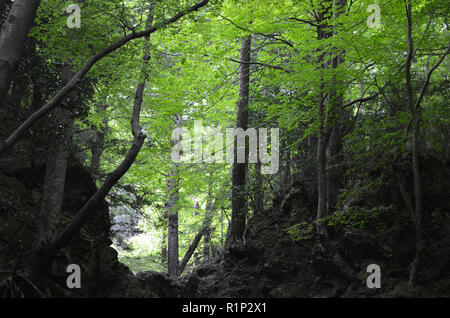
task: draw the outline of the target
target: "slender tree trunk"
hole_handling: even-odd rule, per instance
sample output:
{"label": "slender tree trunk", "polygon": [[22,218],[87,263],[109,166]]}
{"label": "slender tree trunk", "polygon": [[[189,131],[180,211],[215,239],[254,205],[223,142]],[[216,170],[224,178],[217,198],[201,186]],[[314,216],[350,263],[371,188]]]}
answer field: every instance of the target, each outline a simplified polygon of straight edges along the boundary
{"label": "slender tree trunk", "polygon": [[[178,211],[177,207],[178,199],[178,189],[179,185],[178,172],[178,164],[173,162],[171,170],[171,174],[167,182],[167,186],[168,198],[165,205],[166,214],[168,215],[168,273],[170,276],[177,277],[179,274],[179,253],[178,220]],[[181,122],[181,117],[177,116],[176,115],[175,125],[180,128]]]}
{"label": "slender tree trunk", "polygon": [[[337,90],[337,84],[334,78],[331,83],[329,95],[326,102],[324,97],[326,84],[323,81],[320,87],[319,102],[319,122],[320,128],[318,140],[317,155],[317,159],[318,167],[317,171],[318,185],[318,200],[317,221],[328,215],[330,205],[328,200],[329,196],[329,177],[327,171],[327,149],[331,135],[336,124],[337,114],[338,108],[342,106],[342,99]],[[318,39],[320,40],[335,35],[336,29],[331,32],[327,30],[329,26],[321,21],[318,27]],[[333,5],[336,9],[334,17],[337,18],[345,10],[346,0],[335,0]],[[336,48],[332,50],[331,68],[336,69],[340,63],[341,59],[341,52],[335,52]],[[318,233],[328,238],[327,226],[322,222],[317,222],[316,228]],[[325,53],[322,53],[319,60],[322,69],[326,68],[324,61]],[[326,8],[321,17],[325,16],[329,12]]]}
{"label": "slender tree trunk", "polygon": [[40,3],[40,0],[15,0],[12,5],[7,18],[3,25],[0,35],[0,107],[2,107],[7,94],[16,68],[21,58],[25,40],[33,24],[36,13]]}
{"label": "slender tree trunk", "polygon": [[[247,159],[248,155],[248,149],[246,149],[246,159],[245,163],[240,163],[234,162],[232,169],[232,214],[230,243],[242,242],[245,228],[246,216],[246,201],[245,188],[246,178],[245,174],[247,169],[248,163]],[[242,38],[241,51],[241,59],[240,71],[239,94],[239,99],[237,107],[237,122],[236,127],[246,130],[248,127],[248,113],[249,95],[250,71],[251,36],[246,36]],[[235,146],[235,154],[237,148]]]}
{"label": "slender tree trunk", "polygon": [[223,250],[224,246],[224,212],[222,207],[221,210],[221,216],[220,220],[221,228],[221,247]]}
{"label": "slender tree trunk", "polygon": [[[342,154],[343,147],[342,142],[342,134],[344,122],[343,97],[342,92],[339,91],[339,83],[337,79],[333,77],[329,94],[330,119],[332,127],[329,139],[327,155],[327,198],[328,212],[334,212],[336,207],[338,196],[341,186],[342,169],[340,166],[343,161]],[[333,55],[331,63],[331,69],[336,70],[344,60],[343,58],[344,52],[340,52],[335,48],[332,49]],[[342,9],[345,5],[346,1],[340,0],[337,5]],[[339,9],[335,14],[337,18],[342,13]]]}
{"label": "slender tree trunk", "polygon": [[[324,223],[319,221],[328,214],[327,191],[326,151],[329,137],[329,133],[325,100],[325,85],[323,75],[321,75],[321,83],[319,87],[318,102],[319,124],[319,130],[317,146],[317,155],[316,159],[317,163],[317,174],[318,196],[318,203],[316,219],[317,220],[316,227],[317,234],[327,236],[328,232]],[[317,38],[319,41],[329,36],[325,30],[328,26],[323,22],[326,12],[321,12],[317,19]],[[324,58],[325,60],[325,53],[322,53],[319,57],[318,62],[322,71],[326,68]]]}
{"label": "slender tree trunk", "polygon": [[180,263],[178,271],[179,275],[182,274],[185,268],[191,257],[198,245],[203,235],[205,234],[206,228],[203,227],[198,233],[193,240]]}
{"label": "slender tree trunk", "polygon": [[407,25],[407,34],[408,50],[406,66],[406,88],[408,103],[411,112],[412,118],[412,168],[414,183],[415,218],[416,254],[415,258],[411,265],[409,282],[411,285],[415,285],[416,281],[417,272],[422,260],[422,256],[424,244],[422,230],[422,216],[421,185],[419,162],[419,130],[420,116],[419,111],[415,104],[414,95],[412,85],[411,69],[414,50],[414,47],[412,35],[412,19],[411,6],[408,2],[406,5]]}
{"label": "slender tree trunk", "polygon": [[[318,140],[317,153],[317,161],[318,167],[317,171],[318,185],[318,207],[316,219],[319,220],[326,216],[328,214],[327,189],[327,173],[326,168],[327,164],[326,159],[326,152],[329,136],[329,131],[325,130],[320,132]],[[323,222],[317,221],[316,227],[318,234],[327,236],[328,234],[326,226]],[[321,108],[322,106],[318,106]]]}
{"label": "slender tree trunk", "polygon": [[172,169],[171,181],[171,185],[169,187],[171,193],[169,195],[169,201],[167,206],[168,212],[168,275],[176,277],[179,275],[179,249],[178,226],[178,212],[176,208],[176,205],[178,197],[178,193],[175,169]]}
{"label": "slender tree trunk", "polygon": [[167,234],[164,232],[162,236],[161,251],[161,264],[163,265],[167,264]]}

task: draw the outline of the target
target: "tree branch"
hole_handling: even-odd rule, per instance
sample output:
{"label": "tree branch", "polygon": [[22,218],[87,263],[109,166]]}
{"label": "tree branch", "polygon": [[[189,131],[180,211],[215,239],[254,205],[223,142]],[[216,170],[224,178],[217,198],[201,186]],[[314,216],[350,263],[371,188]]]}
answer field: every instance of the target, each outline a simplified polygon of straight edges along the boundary
{"label": "tree branch", "polygon": [[56,94],[52,100],[43,106],[24,121],[0,146],[0,156],[9,149],[12,148],[17,141],[28,129],[47,113],[56,107],[69,92],[73,90],[76,86],[96,63],[103,58],[132,40],[148,36],[158,30],[169,24],[173,23],[177,21],[188,13],[196,11],[207,4],[210,0],[204,0],[191,7],[180,12],[171,18],[149,27],[141,32],[132,33],[122,38],[116,42],[108,46],[98,53],[91,57],[91,58],[60,91]]}
{"label": "tree branch", "polygon": [[437,69],[444,60],[446,56],[450,53],[450,44],[447,49],[436,64],[431,68],[427,75],[426,80],[420,92],[419,97],[416,102],[414,106],[417,110],[419,108],[424,96],[427,89],[429,85],[432,73]]}
{"label": "tree branch", "polygon": [[284,71],[282,72],[289,73],[293,73],[293,72],[280,66],[273,65],[260,62],[251,62],[241,61],[230,58],[228,58],[229,60],[237,63],[255,65],[259,65],[274,69]]}
{"label": "tree branch", "polygon": [[379,94],[378,92],[366,97],[358,98],[358,99],[348,102],[347,103],[343,105],[343,109],[344,108],[348,107],[356,103],[362,103],[371,100],[375,99]]}
{"label": "tree branch", "polygon": [[181,274],[189,261],[193,253],[197,247],[202,237],[206,232],[207,228],[203,227],[197,234],[186,252],[179,266],[179,273]]}

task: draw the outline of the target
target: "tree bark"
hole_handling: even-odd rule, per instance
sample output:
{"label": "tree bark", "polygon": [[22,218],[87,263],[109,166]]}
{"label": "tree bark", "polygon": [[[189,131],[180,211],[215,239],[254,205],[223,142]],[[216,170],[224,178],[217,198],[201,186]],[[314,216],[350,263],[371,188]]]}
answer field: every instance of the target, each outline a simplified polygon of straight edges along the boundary
{"label": "tree bark", "polygon": [[40,0],[15,0],[12,5],[7,18],[2,27],[0,35],[0,107],[2,107],[10,86],[14,72],[21,58],[25,40],[33,24],[36,13],[40,3]]}
{"label": "tree bark", "polygon": [[[231,230],[230,237],[231,243],[242,242],[245,228],[246,216],[246,206],[247,202],[245,192],[245,188],[246,178],[245,174],[248,166],[248,149],[246,149],[246,158],[245,163],[234,162],[232,168],[232,209]],[[251,35],[242,37],[241,52],[241,56],[240,60],[244,62],[240,64],[239,98],[237,106],[237,120],[236,127],[246,130],[248,127],[248,113],[249,95],[250,71]],[[235,146],[235,155],[237,150]]]}
{"label": "tree bark", "polygon": [[179,274],[179,253],[178,222],[178,212],[172,212],[169,214],[168,227],[169,225],[168,234],[168,273],[170,276],[177,277]]}
{"label": "tree bark", "polygon": [[[179,253],[178,220],[178,208],[177,210],[179,181],[178,176],[178,164],[173,162],[170,176],[167,181],[167,193],[168,197],[165,206],[166,213],[168,216],[168,271],[169,276],[177,277],[179,274]],[[182,120],[180,116],[176,115],[175,124],[177,127],[181,127]]]}
{"label": "tree bark", "polygon": [[410,276],[409,281],[410,285],[416,285],[417,272],[422,260],[422,256],[424,244],[422,230],[422,216],[421,185],[419,162],[419,142],[418,138],[419,132],[419,124],[420,118],[419,111],[416,107],[414,100],[414,95],[412,85],[411,69],[414,51],[414,45],[412,35],[412,17],[411,6],[408,2],[406,5],[407,27],[407,37],[408,49],[407,60],[405,70],[406,89],[408,104],[412,117],[412,168],[414,184],[415,219],[415,227],[416,253],[414,261],[410,264]]}
{"label": "tree bark", "polygon": [[[317,162],[318,166],[317,170],[318,186],[318,208],[316,217],[317,221],[316,228],[318,234],[327,236],[328,234],[326,226],[323,222],[319,221],[328,214],[327,191],[327,173],[326,168],[327,164],[326,159],[326,152],[329,136],[329,131],[325,130],[325,131],[322,130],[319,135],[318,141],[317,152]],[[320,109],[324,106],[319,106]]]}

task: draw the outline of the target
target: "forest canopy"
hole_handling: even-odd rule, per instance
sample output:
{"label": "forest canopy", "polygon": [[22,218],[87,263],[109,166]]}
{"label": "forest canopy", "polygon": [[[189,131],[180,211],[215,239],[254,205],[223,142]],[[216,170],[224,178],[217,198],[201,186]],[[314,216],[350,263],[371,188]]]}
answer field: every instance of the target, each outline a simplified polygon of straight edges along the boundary
{"label": "forest canopy", "polygon": [[[332,245],[342,228],[364,228],[372,219],[394,215],[412,234],[414,249],[408,260],[408,282],[414,286],[427,260],[427,234],[440,211],[449,212],[448,205],[429,196],[428,178],[434,167],[450,167],[449,99],[449,5],[441,0],[304,0],[202,0],[64,0],[0,0],[0,20],[3,25],[0,36],[0,161],[3,170],[11,172],[10,163],[28,148],[34,166],[45,166],[37,207],[37,227],[22,265],[24,274],[39,287],[45,286],[55,259],[91,221],[106,199],[112,224],[110,235],[120,260],[134,272],[153,270],[179,276],[237,246],[245,246],[249,237],[256,235],[250,224],[253,216],[273,223],[278,213],[290,221],[282,231],[295,243],[319,236],[335,257],[337,269],[348,279],[356,275],[349,261]],[[97,188],[62,227],[58,225],[65,217],[68,170],[76,161],[93,179]],[[293,213],[292,196],[302,201],[302,212]]]}

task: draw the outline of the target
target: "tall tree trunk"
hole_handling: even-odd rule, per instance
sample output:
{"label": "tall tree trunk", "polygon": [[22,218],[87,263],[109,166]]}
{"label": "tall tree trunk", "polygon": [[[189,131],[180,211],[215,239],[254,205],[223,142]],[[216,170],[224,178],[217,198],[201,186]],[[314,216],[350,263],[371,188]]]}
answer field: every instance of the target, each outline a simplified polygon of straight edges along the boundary
{"label": "tall tree trunk", "polygon": [[[169,199],[167,207],[168,211],[168,274],[171,276],[177,277],[179,273],[179,249],[178,226],[178,212],[175,205],[176,205],[178,195],[177,191],[178,191],[176,184],[175,186],[176,180],[174,179],[170,179],[173,180],[173,185],[169,186],[171,192],[169,195]],[[172,174],[171,178],[176,178],[175,169],[172,169]]]}
{"label": "tall tree trunk", "polygon": [[409,283],[413,286],[416,282],[417,272],[422,260],[422,256],[424,244],[422,230],[422,216],[421,183],[419,165],[419,130],[420,116],[419,111],[415,104],[412,84],[411,69],[414,50],[414,45],[412,35],[412,17],[411,6],[408,2],[406,5],[407,27],[407,36],[408,50],[406,66],[405,68],[406,72],[406,88],[408,104],[412,117],[412,168],[414,183],[415,218],[416,255],[414,260],[411,265]]}
{"label": "tall tree trunk", "polygon": [[36,13],[40,3],[40,0],[15,0],[12,5],[7,18],[2,27],[0,35],[0,107],[2,107],[13,77],[14,72],[21,58],[25,41],[29,31],[33,24]]}
{"label": "tall tree trunk", "polygon": [[[342,171],[340,166],[343,161],[342,152],[343,148],[342,141],[342,134],[344,122],[343,95],[341,91],[339,91],[339,83],[335,76],[332,78],[331,88],[329,95],[329,108],[332,109],[328,112],[332,115],[330,119],[333,127],[331,130],[328,146],[327,157],[327,198],[328,212],[334,212],[336,207],[338,196],[341,186]],[[336,70],[344,61],[343,52],[333,48],[332,52],[331,69]],[[341,14],[346,2],[345,0],[341,0],[334,4],[340,8],[335,14],[336,18]]]}
{"label": "tall tree trunk", "polygon": [[[178,220],[178,208],[177,210],[179,181],[178,176],[178,163],[173,163],[171,168],[171,172],[170,176],[167,181],[167,189],[168,197],[165,206],[166,213],[168,216],[168,273],[170,276],[177,277],[179,274],[179,253]],[[175,125],[179,128],[181,125],[182,119],[176,114]]]}
{"label": "tall tree trunk", "polygon": [[221,247],[223,250],[224,246],[224,212],[222,207],[221,210],[221,215],[220,219],[221,229]]}
{"label": "tall tree trunk", "polygon": [[[245,163],[238,163],[236,157],[232,167],[232,215],[231,224],[230,243],[242,242],[245,229],[246,215],[246,206],[247,202],[245,192],[246,177],[245,175],[248,164],[248,149],[246,149],[246,158]],[[246,130],[248,127],[248,113],[249,95],[250,71],[251,35],[242,37],[241,52],[241,56],[240,60],[243,62],[240,66],[239,99],[237,106],[237,118],[236,127]],[[235,154],[237,148],[235,146]]]}
{"label": "tall tree trunk", "polygon": [[[318,200],[317,221],[328,215],[330,205],[328,200],[329,196],[329,177],[327,171],[327,150],[330,138],[336,123],[338,108],[342,106],[342,98],[337,89],[337,84],[334,78],[330,85],[330,91],[327,99],[325,102],[325,88],[326,86],[323,80],[320,86],[319,101],[319,123],[320,129],[318,138],[317,155],[317,161],[318,167],[317,171],[318,185]],[[327,38],[336,34],[336,28],[331,32],[327,30],[329,26],[321,20],[318,25],[318,39],[321,40]],[[331,68],[335,69],[339,66],[342,56],[342,52],[336,52],[336,49],[332,49]],[[333,4],[336,9],[334,18],[338,18],[345,8],[346,0],[335,0]],[[328,238],[328,234],[325,223],[319,221],[316,226],[317,232],[322,235]],[[326,69],[326,64],[324,60],[325,56],[325,52],[318,58],[322,69]],[[320,18],[325,17],[328,13],[329,8],[324,8]]]}
{"label": "tall tree trunk", "polygon": [[[316,227],[318,234],[327,236],[328,234],[326,226],[323,222],[319,221],[328,214],[328,205],[327,198],[328,200],[327,183],[327,173],[326,169],[327,165],[326,156],[326,151],[329,138],[329,132],[327,128],[323,128],[323,120],[321,123],[322,128],[319,134],[317,150],[317,161],[318,169],[317,167],[318,189],[318,208],[316,218],[318,221]],[[319,109],[325,107],[320,104]]]}

